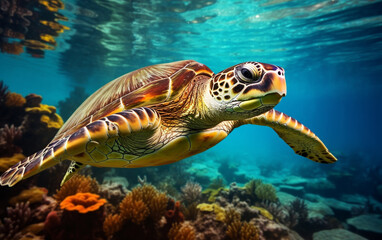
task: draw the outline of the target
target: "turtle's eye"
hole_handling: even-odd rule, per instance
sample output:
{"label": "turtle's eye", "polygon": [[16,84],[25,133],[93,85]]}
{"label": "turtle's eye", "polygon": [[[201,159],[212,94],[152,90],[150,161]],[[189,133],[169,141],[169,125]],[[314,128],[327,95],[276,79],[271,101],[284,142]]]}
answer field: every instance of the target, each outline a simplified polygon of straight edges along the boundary
{"label": "turtle's eye", "polygon": [[256,65],[252,64],[245,64],[236,68],[235,74],[238,79],[243,81],[252,83],[260,81],[261,77],[262,71],[261,67],[257,67]]}

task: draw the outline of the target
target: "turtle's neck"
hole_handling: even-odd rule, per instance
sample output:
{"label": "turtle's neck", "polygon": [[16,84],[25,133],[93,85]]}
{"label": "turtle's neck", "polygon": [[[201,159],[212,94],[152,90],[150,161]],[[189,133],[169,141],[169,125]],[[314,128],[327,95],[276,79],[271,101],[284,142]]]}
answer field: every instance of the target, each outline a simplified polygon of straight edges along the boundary
{"label": "turtle's neck", "polygon": [[207,129],[215,126],[222,121],[218,118],[213,109],[207,104],[208,98],[208,86],[210,78],[206,76],[199,76],[198,78],[193,80],[184,90],[180,96],[172,101],[164,104],[160,107],[156,109],[160,114],[162,119],[162,124],[170,127],[174,126],[178,127],[198,130],[201,129]]}

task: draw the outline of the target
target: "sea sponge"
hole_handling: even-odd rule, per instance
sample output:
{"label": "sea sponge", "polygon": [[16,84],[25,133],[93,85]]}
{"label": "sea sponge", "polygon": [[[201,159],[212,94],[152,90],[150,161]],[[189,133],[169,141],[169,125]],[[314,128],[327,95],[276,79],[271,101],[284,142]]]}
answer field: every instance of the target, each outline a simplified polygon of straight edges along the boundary
{"label": "sea sponge", "polygon": [[219,221],[224,222],[225,220],[225,210],[217,204],[209,204],[204,203],[197,205],[197,207],[200,211],[205,212],[214,212],[216,217],[216,220]]}
{"label": "sea sponge", "polygon": [[22,154],[20,153],[16,153],[11,157],[6,157],[0,158],[0,172],[4,172],[12,166],[14,165],[25,158],[26,157]]}
{"label": "sea sponge", "polygon": [[234,221],[227,227],[227,231],[226,234],[233,240],[258,240],[259,238],[258,232],[257,228],[253,225],[247,222]]}
{"label": "sea sponge", "polygon": [[215,209],[214,208],[213,204],[201,203],[202,204],[198,204],[197,207],[199,209],[201,210],[199,211],[207,212],[211,212]]}
{"label": "sea sponge", "polygon": [[12,92],[11,92],[6,95],[5,105],[8,107],[21,107],[26,103],[26,99],[20,94]]}
{"label": "sea sponge", "polygon": [[129,220],[134,223],[139,225],[140,224],[147,218],[150,213],[149,209],[146,205],[142,200],[134,200],[132,194],[128,194],[122,201],[120,204],[120,212],[121,218],[125,220]]}
{"label": "sea sponge", "polygon": [[56,113],[56,109],[54,106],[50,106],[45,104],[41,104],[37,107],[28,107],[24,110],[28,113],[37,114],[41,115],[40,120],[41,122],[45,123],[48,128],[53,128],[58,129],[63,125],[63,121],[61,117]]}
{"label": "sea sponge", "polygon": [[181,205],[179,201],[174,202],[171,198],[171,200],[170,203],[173,204],[173,209],[167,210],[166,214],[165,212],[165,217],[167,221],[167,225],[171,227],[174,223],[184,222],[184,216],[180,209]]}
{"label": "sea sponge", "polygon": [[9,200],[9,203],[13,205],[17,203],[30,201],[28,202],[31,204],[41,202],[48,192],[48,190],[44,188],[40,187],[32,187],[32,188],[24,190],[18,195],[13,197]]}
{"label": "sea sponge", "polygon": [[77,193],[87,193],[85,192],[98,194],[99,192],[99,186],[97,181],[89,176],[85,176],[77,174],[76,174],[61,187],[53,197],[59,202],[63,201],[66,197],[73,195]]}
{"label": "sea sponge", "polygon": [[174,223],[170,229],[168,233],[168,236],[169,240],[195,240],[196,238],[195,230],[194,227],[187,223]]}
{"label": "sea sponge", "polygon": [[66,197],[60,204],[60,208],[69,211],[77,211],[84,214],[85,213],[95,211],[97,210],[104,205],[107,201],[104,199],[100,199],[99,200],[100,196],[96,194],[86,193],[78,193],[74,195]]}
{"label": "sea sponge", "polygon": [[277,200],[276,190],[274,186],[271,184],[261,184],[256,188],[255,192],[256,196],[261,200],[276,202]]}
{"label": "sea sponge", "polygon": [[105,219],[104,223],[103,224],[103,230],[107,237],[110,237],[115,233],[121,230],[121,229],[123,225],[123,219],[119,214],[116,214],[112,215],[108,215]]}

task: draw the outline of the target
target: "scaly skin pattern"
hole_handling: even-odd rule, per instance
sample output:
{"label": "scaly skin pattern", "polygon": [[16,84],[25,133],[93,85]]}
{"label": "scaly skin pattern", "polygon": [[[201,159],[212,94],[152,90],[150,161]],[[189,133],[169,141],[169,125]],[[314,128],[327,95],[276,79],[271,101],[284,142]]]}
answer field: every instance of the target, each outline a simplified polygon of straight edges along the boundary
{"label": "scaly skin pattern", "polygon": [[64,160],[73,160],[66,176],[71,176],[77,167],[88,165],[99,167],[111,167],[130,168],[155,166],[172,163],[204,151],[220,142],[235,128],[245,124],[265,125],[274,129],[282,139],[294,149],[297,154],[318,162],[329,163],[337,161],[321,141],[308,129],[294,119],[272,109],[286,93],[285,75],[282,68],[269,64],[254,62],[241,63],[215,74],[205,65],[192,61],[183,61],[174,63],[150,66],[125,75],[109,83],[95,93],[80,106],[49,145],[41,151],[25,159],[8,170],[0,178],[0,184],[12,186],[16,183]]}

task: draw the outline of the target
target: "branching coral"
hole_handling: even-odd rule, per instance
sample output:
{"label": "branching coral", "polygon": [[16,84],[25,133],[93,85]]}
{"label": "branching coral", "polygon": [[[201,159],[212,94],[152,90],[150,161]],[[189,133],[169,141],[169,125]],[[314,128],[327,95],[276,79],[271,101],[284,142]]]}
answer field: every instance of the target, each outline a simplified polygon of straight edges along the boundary
{"label": "branching coral", "polygon": [[172,227],[170,229],[168,235],[169,240],[195,240],[196,238],[195,230],[194,227],[187,223],[174,223]]}
{"label": "branching coral", "polygon": [[257,228],[253,225],[247,222],[233,221],[227,228],[227,235],[233,240],[258,240],[259,238],[258,232]]}
{"label": "branching coral", "polygon": [[123,220],[131,221],[132,222],[139,225],[140,224],[147,218],[150,213],[150,211],[146,204],[141,200],[140,199],[136,200],[133,198],[132,194],[128,194],[123,200],[120,204],[120,215]]}
{"label": "branching coral", "polygon": [[200,185],[200,184],[190,181],[188,181],[185,186],[181,188],[182,193],[181,197],[184,203],[188,205],[193,203],[199,201],[201,197],[201,192],[202,188]]}
{"label": "branching coral", "polygon": [[145,184],[144,186],[134,188],[131,193],[132,197],[135,201],[140,200],[148,207],[149,211],[149,217],[154,221],[158,221],[164,214],[165,213],[168,201],[166,194],[158,192],[155,188],[155,187],[149,184]]}
{"label": "branching coral", "polygon": [[61,188],[54,196],[55,199],[59,202],[63,201],[66,197],[73,195],[77,193],[86,193],[86,192],[98,194],[99,192],[99,186],[96,180],[91,178],[92,177],[88,176],[79,175],[78,174],[74,176],[64,184]]}
{"label": "branching coral", "polygon": [[283,220],[283,223],[287,226],[291,228],[296,226],[297,224],[307,222],[308,216],[308,209],[306,204],[304,201],[297,198],[293,201],[287,206],[286,205],[287,214]]}
{"label": "branching coral", "polygon": [[18,203],[13,207],[8,207],[7,210],[7,215],[2,221],[0,218],[0,239],[8,240],[12,240],[16,238],[16,234],[28,224],[31,218],[32,214],[32,212],[29,206],[29,202],[24,203],[23,201],[22,203]]}
{"label": "branching coral", "polygon": [[272,215],[277,221],[282,222],[283,222],[286,216],[286,214],[282,205],[278,202],[263,201],[260,205],[266,209],[268,210],[268,212],[272,214]]}
{"label": "branching coral", "polygon": [[110,237],[115,233],[121,230],[121,229],[123,225],[123,219],[119,214],[116,214],[112,215],[108,215],[105,219],[104,223],[103,224],[103,230],[107,237]]}
{"label": "branching coral", "polygon": [[0,155],[3,156],[10,156],[13,154],[22,152],[22,150],[19,146],[15,145],[15,141],[21,138],[22,134],[22,127],[16,127],[12,124],[10,127],[8,124],[5,124],[3,128],[0,129]]}
{"label": "branching coral", "polygon": [[232,223],[236,221],[240,221],[241,215],[240,217],[240,213],[239,213],[234,209],[236,208],[230,207],[229,208],[225,210],[225,219],[224,217],[225,221],[223,222],[225,222],[227,226],[231,225]]}
{"label": "branching coral", "polygon": [[13,205],[17,203],[24,202],[28,202],[31,204],[38,202],[42,202],[48,191],[47,190],[47,189],[40,187],[31,187],[33,188],[23,190],[19,195],[12,197],[9,201],[9,203]]}
{"label": "branching coral", "polygon": [[104,199],[100,199],[99,200],[100,196],[96,194],[86,193],[78,193],[74,195],[66,197],[60,204],[61,209],[63,209],[69,211],[77,211],[84,214],[88,212],[96,211],[97,210],[104,205],[107,201]]}
{"label": "branching coral", "polygon": [[273,202],[277,201],[277,199],[276,190],[272,184],[261,184],[257,187],[256,188],[255,193],[257,197],[261,200],[267,200]]}

